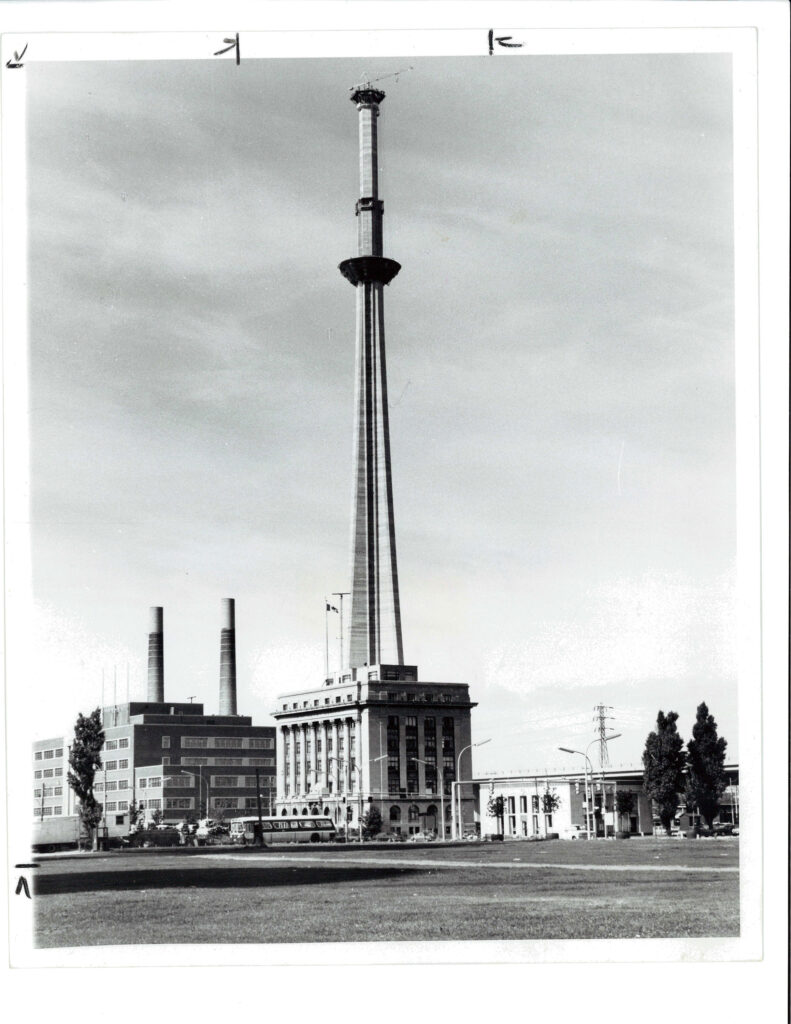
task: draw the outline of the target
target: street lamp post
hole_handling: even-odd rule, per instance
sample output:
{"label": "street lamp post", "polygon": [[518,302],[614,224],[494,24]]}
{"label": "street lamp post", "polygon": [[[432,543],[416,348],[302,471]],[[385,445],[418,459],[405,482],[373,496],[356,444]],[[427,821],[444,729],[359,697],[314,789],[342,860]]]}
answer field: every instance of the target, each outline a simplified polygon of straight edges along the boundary
{"label": "street lamp post", "polygon": [[380,798],[380,817],[383,825],[384,823],[384,805],[383,782],[383,766],[382,762],[388,758],[388,754],[384,754],[375,758],[369,759],[369,764],[379,762],[380,764],[380,788],[379,792]]}
{"label": "street lamp post", "polygon": [[206,807],[206,817],[208,820],[209,814],[209,780],[202,780],[202,766],[199,766],[199,770],[200,774],[198,775],[192,772],[181,769],[179,774],[185,774],[190,776],[194,779],[198,779],[199,783],[198,804],[200,804],[201,788],[203,782],[205,781],[207,790]]}
{"label": "street lamp post", "polygon": [[[585,751],[562,747],[557,748],[566,753],[578,754],[585,759],[585,791],[586,813],[586,830],[588,839],[592,838],[590,820],[592,812],[591,804],[593,803],[593,771],[588,752],[593,744],[601,742],[600,737],[590,742]],[[605,737],[608,741],[612,739],[618,738],[623,734],[615,734]],[[588,767],[590,770],[590,799],[588,793]],[[605,837],[606,835],[606,823],[605,825]]]}
{"label": "street lamp post", "polygon": [[[363,841],[362,832],[362,777],[361,766],[354,762],[348,761],[334,757],[328,757],[328,761],[335,761],[339,764],[356,770],[358,774],[358,805],[359,809],[358,814],[358,840],[361,845]],[[345,825],[348,833],[348,821]]]}
{"label": "street lamp post", "polygon": [[[440,841],[444,842],[445,836],[445,820],[444,797],[444,780],[441,780],[443,784],[439,786],[440,791],[441,809],[441,824]],[[410,760],[424,765],[424,767],[433,767],[437,772],[437,765],[418,758],[412,757]]]}
{"label": "street lamp post", "polygon": [[456,806],[454,801],[453,808],[453,832],[454,838],[462,839],[462,797],[460,773],[460,765],[461,759],[464,753],[474,747],[478,747],[491,741],[489,737],[486,740],[470,744],[461,750],[457,759],[457,766],[456,779],[451,788],[451,795],[453,799],[453,785],[457,786],[458,802],[458,829],[456,825]]}

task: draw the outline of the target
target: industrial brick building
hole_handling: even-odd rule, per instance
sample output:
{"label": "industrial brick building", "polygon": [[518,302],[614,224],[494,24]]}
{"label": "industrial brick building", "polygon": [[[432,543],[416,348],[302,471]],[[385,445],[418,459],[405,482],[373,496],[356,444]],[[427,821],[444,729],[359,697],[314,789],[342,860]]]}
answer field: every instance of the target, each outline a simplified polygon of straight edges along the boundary
{"label": "industrial brick building", "polygon": [[[275,728],[252,725],[252,718],[236,714],[235,628],[233,599],[224,599],[221,637],[219,714],[205,714],[203,705],[165,701],[162,608],[152,608],[148,648],[148,700],[109,705],[101,709],[105,739],[101,755],[102,765],[95,778],[94,795],[103,810],[103,825],[110,837],[129,832],[131,805],[140,809],[140,820],[150,820],[158,811],[165,823],[192,817],[228,818],[256,812],[260,796],[263,814],[272,810],[275,793]],[[61,737],[33,744],[34,841],[47,819],[76,813],[73,794],[67,782],[69,739]]]}

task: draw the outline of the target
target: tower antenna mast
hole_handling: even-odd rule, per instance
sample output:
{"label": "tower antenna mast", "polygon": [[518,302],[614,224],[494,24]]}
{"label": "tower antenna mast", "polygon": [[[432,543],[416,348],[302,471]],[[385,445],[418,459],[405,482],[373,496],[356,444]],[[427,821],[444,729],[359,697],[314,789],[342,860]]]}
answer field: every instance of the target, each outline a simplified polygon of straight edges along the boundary
{"label": "tower antenna mast", "polygon": [[602,703],[594,707],[596,714],[593,721],[598,721],[599,746],[600,752],[599,756],[600,764],[600,769],[604,769],[609,763],[609,758],[607,745],[606,726],[607,719],[613,720],[613,716],[606,715],[607,710],[613,710],[612,706],[606,706]]}
{"label": "tower antenna mast", "polygon": [[408,71],[413,70],[413,66],[409,66],[371,80],[364,77],[366,79],[352,86],[349,91],[351,92],[371,86],[376,83],[387,79],[393,77],[397,80],[399,75]]}

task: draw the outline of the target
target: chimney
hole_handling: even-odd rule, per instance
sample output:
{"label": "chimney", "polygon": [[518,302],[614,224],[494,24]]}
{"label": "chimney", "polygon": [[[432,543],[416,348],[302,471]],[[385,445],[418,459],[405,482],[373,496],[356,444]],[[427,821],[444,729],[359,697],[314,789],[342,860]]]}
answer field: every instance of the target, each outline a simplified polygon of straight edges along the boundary
{"label": "chimney", "polygon": [[150,618],[148,648],[148,683],[147,700],[151,702],[164,703],[164,662],[163,639],[163,607],[151,607],[150,612]]}
{"label": "chimney", "polygon": [[237,712],[236,687],[236,656],[235,633],[235,599],[222,599],[221,656],[220,677],[219,712],[222,715],[236,716]]}

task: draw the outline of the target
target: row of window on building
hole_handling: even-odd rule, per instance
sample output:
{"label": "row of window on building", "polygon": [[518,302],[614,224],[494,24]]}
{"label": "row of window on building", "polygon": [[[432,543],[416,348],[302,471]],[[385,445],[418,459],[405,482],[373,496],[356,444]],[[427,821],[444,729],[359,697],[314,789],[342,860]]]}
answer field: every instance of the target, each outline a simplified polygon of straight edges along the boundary
{"label": "row of window on building", "polygon": [[[180,744],[181,748],[196,749],[274,749],[274,739],[263,737],[250,737],[180,736]],[[172,737],[164,734],[161,738],[162,749],[170,748]]]}
{"label": "row of window on building", "polygon": [[34,760],[50,759],[55,758],[59,758],[63,756],[63,750],[62,746],[57,748],[54,748],[36,751],[34,753]]}
{"label": "row of window on building", "polygon": [[42,778],[62,777],[63,773],[63,767],[58,768],[40,769],[34,771],[34,779],[38,780]]}
{"label": "row of window on building", "polygon": [[[460,699],[456,695],[445,693],[434,694],[429,692],[401,692],[381,691],[369,693],[369,699],[389,702],[446,703],[453,703]],[[323,705],[320,698],[301,701],[301,709],[317,708],[321,706],[331,706],[333,702],[331,697],[323,697]],[[354,699],[354,693],[347,693],[343,695],[335,695],[333,704],[351,703]],[[300,702],[291,702],[290,710],[300,710]],[[282,706],[282,711],[289,711],[289,705],[285,702]]]}

